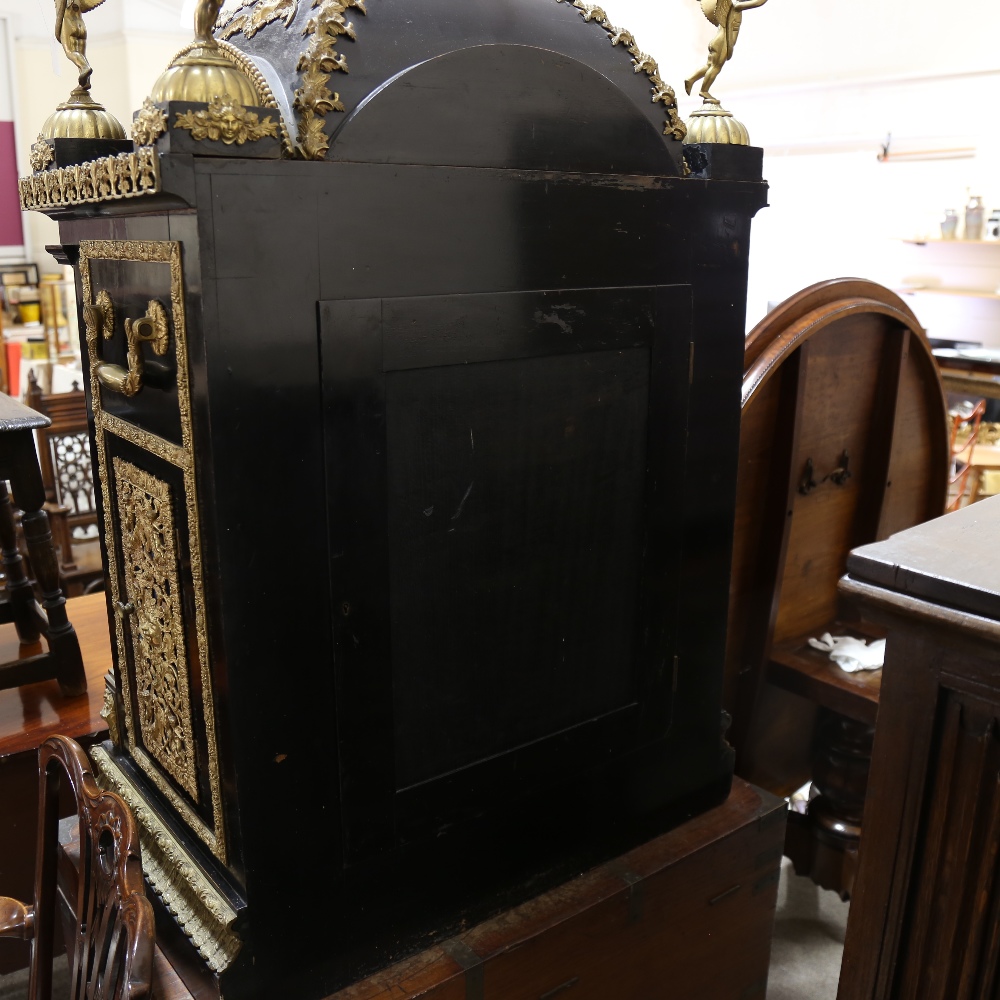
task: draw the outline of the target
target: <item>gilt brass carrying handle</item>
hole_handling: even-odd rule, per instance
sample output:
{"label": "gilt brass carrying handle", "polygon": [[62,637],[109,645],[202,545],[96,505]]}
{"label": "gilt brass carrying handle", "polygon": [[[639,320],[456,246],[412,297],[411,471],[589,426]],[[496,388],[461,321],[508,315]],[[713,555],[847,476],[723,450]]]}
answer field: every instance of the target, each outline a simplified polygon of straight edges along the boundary
{"label": "gilt brass carrying handle", "polygon": [[[158,357],[165,355],[169,345],[169,324],[165,308],[158,300],[149,300],[147,314],[137,320],[125,319],[125,332],[128,346],[127,355],[128,367],[95,361],[95,372],[101,386],[133,398],[143,387],[145,373],[144,361],[140,347],[141,343],[149,343]],[[83,307],[88,342],[93,358],[99,358],[98,331],[106,341],[115,335],[115,307],[108,293],[103,291],[98,294],[95,304]]]}

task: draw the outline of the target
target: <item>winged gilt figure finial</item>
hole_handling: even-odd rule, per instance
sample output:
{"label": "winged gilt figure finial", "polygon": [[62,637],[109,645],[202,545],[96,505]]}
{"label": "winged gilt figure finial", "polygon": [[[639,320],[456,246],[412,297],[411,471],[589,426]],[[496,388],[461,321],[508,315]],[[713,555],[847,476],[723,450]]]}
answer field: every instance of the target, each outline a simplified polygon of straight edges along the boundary
{"label": "winged gilt figure finial", "polygon": [[707,64],[685,81],[686,92],[690,94],[696,81],[703,80],[699,95],[706,101],[715,104],[720,103],[710,93],[711,88],[725,64],[732,56],[738,37],[744,10],[762,6],[768,0],[699,0],[701,8],[709,21],[719,29],[709,46]]}
{"label": "winged gilt figure finial", "polygon": [[100,6],[105,0],[56,0],[55,36],[62,46],[67,56],[79,70],[79,81],[78,92],[89,93],[92,73],[92,69],[86,55],[87,39],[87,31],[83,15]]}

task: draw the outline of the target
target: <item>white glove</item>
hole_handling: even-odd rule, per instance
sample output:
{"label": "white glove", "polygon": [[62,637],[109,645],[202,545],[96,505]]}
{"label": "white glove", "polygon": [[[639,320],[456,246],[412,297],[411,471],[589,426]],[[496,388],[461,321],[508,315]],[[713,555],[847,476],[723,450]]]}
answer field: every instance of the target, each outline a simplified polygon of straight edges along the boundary
{"label": "white glove", "polygon": [[849,636],[833,636],[829,633],[824,633],[819,640],[812,638],[808,640],[810,647],[829,653],[830,659],[846,672],[851,673],[859,671],[880,669],[884,665],[885,647],[885,639],[872,641],[869,645],[865,640]]}

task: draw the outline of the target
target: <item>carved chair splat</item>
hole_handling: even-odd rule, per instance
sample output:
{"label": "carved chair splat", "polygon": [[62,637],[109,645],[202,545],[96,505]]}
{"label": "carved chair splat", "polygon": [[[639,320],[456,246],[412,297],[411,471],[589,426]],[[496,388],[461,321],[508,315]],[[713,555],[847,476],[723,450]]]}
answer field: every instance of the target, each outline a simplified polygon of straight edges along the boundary
{"label": "carved chair splat", "polygon": [[46,495],[46,508],[53,520],[56,542],[60,546],[63,571],[74,569],[72,538],[74,529],[97,526],[96,500],[89,440],[88,418],[85,395],[75,382],[72,391],[45,395],[32,368],[28,375],[27,405],[50,419],[50,425],[36,429],[39,460]]}
{"label": "carved chair splat", "polygon": [[73,740],[53,735],[39,748],[39,830],[34,901],[30,906],[0,896],[0,936],[32,941],[29,1000],[51,1000],[53,944],[57,905],[59,800],[62,781],[67,780],[77,805],[81,843],[76,899],[68,901],[77,915],[75,938],[67,944],[72,957],[71,992],[72,1000],[136,1000],[149,995],[153,960],[154,918],[150,902],[145,894],[137,829],[129,809],[118,795],[98,788],[85,753]]}

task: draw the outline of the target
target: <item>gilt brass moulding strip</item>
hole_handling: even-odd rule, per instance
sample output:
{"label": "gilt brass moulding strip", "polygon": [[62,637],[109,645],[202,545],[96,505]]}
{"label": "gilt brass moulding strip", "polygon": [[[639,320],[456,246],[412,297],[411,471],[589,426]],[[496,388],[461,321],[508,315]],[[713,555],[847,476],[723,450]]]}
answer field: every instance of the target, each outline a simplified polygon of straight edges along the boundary
{"label": "gilt brass moulding strip", "polygon": [[25,211],[77,206],[154,195],[162,191],[158,153],[151,147],[142,147],[134,152],[101,158],[77,165],[47,170],[19,180],[19,193],[21,209]]}
{"label": "gilt brass moulding strip", "polygon": [[188,542],[195,614],[194,627],[201,672],[201,692],[211,800],[212,824],[207,824],[161,773],[161,768],[190,793],[188,782],[179,779],[165,759],[157,763],[137,743],[136,734],[143,731],[133,718],[126,654],[125,615],[130,599],[118,570],[117,556],[109,559],[108,572],[112,606],[118,608],[114,632],[121,672],[124,711],[123,746],[183,820],[223,864],[227,858],[215,721],[213,688],[203,576],[200,519],[195,468],[181,245],[177,242],[117,241],[80,241],[80,271],[84,310],[101,302],[106,315],[110,297],[105,289],[94,289],[91,262],[102,260],[164,265],[170,268],[170,315],[177,370],[176,375],[182,438],[180,447],[104,410],[98,370],[102,363],[100,341],[107,333],[88,324],[87,337],[99,476],[104,504],[105,533],[110,542],[115,536],[115,515],[118,509],[112,498],[112,481],[116,472],[109,462],[107,439],[111,434],[182,470],[189,535]]}
{"label": "gilt brass moulding strip", "polygon": [[243,943],[231,927],[238,916],[223,896],[211,885],[198,866],[148,804],[140,791],[118,766],[103,747],[97,745],[89,751],[99,784],[119,794],[133,811],[139,829],[144,873],[152,887],[213,972],[220,973],[232,965]]}

